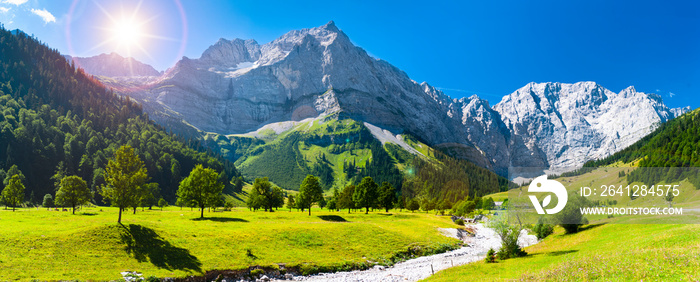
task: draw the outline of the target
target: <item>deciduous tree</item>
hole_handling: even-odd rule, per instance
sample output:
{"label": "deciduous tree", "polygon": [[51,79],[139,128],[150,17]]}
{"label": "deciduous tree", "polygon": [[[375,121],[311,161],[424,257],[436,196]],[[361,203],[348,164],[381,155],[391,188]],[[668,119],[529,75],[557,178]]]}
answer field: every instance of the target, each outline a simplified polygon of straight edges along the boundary
{"label": "deciduous tree", "polygon": [[48,208],[53,207],[54,203],[53,196],[50,194],[46,194],[43,199],[42,206]]}
{"label": "deciduous tree", "polygon": [[352,198],[355,190],[355,186],[353,185],[349,185],[344,188],[340,194],[339,200],[338,203],[338,208],[341,209],[346,208],[348,209],[348,213],[350,213],[351,209],[355,209],[355,203]]}
{"label": "deciduous tree", "polygon": [[87,204],[92,198],[92,194],[89,189],[86,183],[83,179],[78,176],[66,176],[60,181],[59,188],[56,194],[56,203],[61,206],[70,206],[72,210],[73,215],[77,206]]}
{"label": "deciduous tree", "polygon": [[406,208],[412,212],[414,212],[420,208],[420,205],[416,198],[413,198],[409,200]]}
{"label": "deciduous tree", "polygon": [[309,215],[311,215],[311,206],[316,202],[320,201],[322,198],[323,191],[318,178],[312,175],[308,175],[303,181],[300,187],[299,193],[298,197],[297,202],[301,207],[309,209]]}
{"label": "deciduous tree", "polygon": [[360,184],[356,188],[353,194],[353,200],[355,203],[356,207],[362,208],[366,208],[366,214],[368,214],[369,208],[374,206],[375,202],[377,198],[377,192],[378,186],[371,177],[368,176],[363,178]]}
{"label": "deciduous tree", "polygon": [[24,193],[25,187],[22,182],[19,173],[11,176],[6,187],[2,190],[2,197],[5,204],[11,206],[13,211],[21,204],[24,199]]}
{"label": "deciduous tree", "polygon": [[119,208],[118,223],[121,223],[122,212],[125,208],[136,206],[140,197],[139,191],[146,181],[148,177],[146,168],[140,158],[135,153],[133,148],[128,145],[124,145],[117,150],[114,154],[114,158],[109,161],[106,170],[106,185],[103,185],[101,193],[104,198],[109,200],[111,205]]}
{"label": "deciduous tree", "polygon": [[389,211],[389,209],[393,208],[396,201],[396,196],[394,187],[389,183],[387,182],[383,182],[381,187],[379,189],[379,195],[378,202],[379,206],[385,209],[385,213]]}
{"label": "deciduous tree", "polygon": [[287,200],[286,207],[289,208],[289,209],[291,213],[292,208],[295,208],[296,206],[295,199],[294,195],[289,195],[287,198]]}
{"label": "deciduous tree", "polygon": [[163,208],[168,206],[168,204],[166,200],[162,198],[160,198],[158,202],[158,207],[160,207],[162,212]]}
{"label": "deciduous tree", "polygon": [[219,174],[214,170],[210,168],[205,168],[200,164],[195,167],[186,178],[181,181],[177,192],[177,196],[187,202],[192,203],[201,209],[201,213],[200,218],[203,218],[203,212],[206,207],[220,200],[221,195],[224,185],[219,180]]}

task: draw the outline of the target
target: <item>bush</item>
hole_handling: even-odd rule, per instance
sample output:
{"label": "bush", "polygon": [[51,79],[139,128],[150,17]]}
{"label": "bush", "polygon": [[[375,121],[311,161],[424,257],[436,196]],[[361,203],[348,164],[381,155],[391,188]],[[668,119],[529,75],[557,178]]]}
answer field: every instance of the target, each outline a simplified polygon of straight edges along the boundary
{"label": "bush", "polygon": [[536,235],[538,240],[541,240],[545,238],[553,233],[553,226],[550,224],[544,223],[543,217],[538,220],[538,223],[534,226],[533,231]]}
{"label": "bush", "polygon": [[457,225],[464,226],[464,220],[460,218],[455,221],[455,222]]}
{"label": "bush", "polygon": [[587,207],[592,204],[585,198],[581,196],[577,192],[573,192],[568,194],[568,201],[566,207],[562,211],[555,215],[556,222],[562,227],[564,228],[567,234],[570,234],[578,232],[580,226],[588,223],[588,220],[581,214],[580,209],[582,207]]}
{"label": "bush", "polygon": [[493,218],[489,223],[489,227],[493,228],[501,240],[502,246],[497,255],[500,260],[504,260],[508,258],[525,256],[527,253],[521,249],[517,242],[522,228],[518,225],[512,225],[508,224],[507,219],[503,216],[499,216]]}
{"label": "bush", "polygon": [[491,247],[487,253],[485,260],[486,263],[493,263],[497,260],[496,259],[495,253],[496,254],[495,250],[492,248]]}
{"label": "bush", "polygon": [[505,260],[509,258],[509,256],[508,252],[504,251],[504,248],[501,248],[496,254],[497,258],[500,260]]}

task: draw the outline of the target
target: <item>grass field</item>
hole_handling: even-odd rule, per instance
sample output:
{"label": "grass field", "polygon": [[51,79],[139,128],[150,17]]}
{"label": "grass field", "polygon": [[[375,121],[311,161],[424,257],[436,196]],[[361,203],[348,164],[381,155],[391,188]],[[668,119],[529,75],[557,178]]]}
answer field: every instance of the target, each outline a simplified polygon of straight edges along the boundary
{"label": "grass field", "polygon": [[[630,218],[607,219],[584,227],[585,229],[577,234],[565,235],[562,228],[557,227],[554,234],[546,238],[542,242],[524,249],[529,253],[526,257],[511,259],[491,264],[487,264],[482,261],[476,263],[448,269],[437,273],[424,281],[466,281],[478,278],[479,281],[584,281],[592,280],[613,281],[697,281],[700,277],[700,225],[692,224],[627,224]],[[697,222],[698,217],[694,215],[693,219]]]}
{"label": "grass field", "polygon": [[168,277],[180,277],[199,274],[209,270],[229,270],[246,269],[250,266],[275,266],[281,263],[304,270],[323,269],[342,269],[375,262],[390,264],[392,259],[409,249],[429,251],[457,247],[460,241],[440,235],[436,227],[456,227],[449,218],[420,213],[354,213],[313,210],[311,216],[297,211],[281,210],[271,213],[241,209],[225,212],[205,212],[205,220],[199,220],[197,211],[172,207],[163,210],[138,211],[136,215],[124,214],[123,225],[116,224],[117,210],[113,208],[98,207],[85,209],[73,216],[69,212],[49,211],[41,209],[0,210],[0,280],[119,280],[121,271],[139,271],[145,276]]}

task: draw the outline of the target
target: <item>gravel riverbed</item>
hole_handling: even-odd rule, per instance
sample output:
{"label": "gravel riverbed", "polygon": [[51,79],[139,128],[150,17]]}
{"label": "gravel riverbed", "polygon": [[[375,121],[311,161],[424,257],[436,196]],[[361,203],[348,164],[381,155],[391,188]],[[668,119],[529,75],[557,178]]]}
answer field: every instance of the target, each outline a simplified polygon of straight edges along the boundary
{"label": "gravel riverbed", "polygon": [[[500,247],[500,241],[493,229],[486,227],[480,223],[473,225],[476,232],[475,237],[468,237],[463,239],[467,245],[459,249],[444,253],[412,259],[399,263],[387,268],[379,266],[366,270],[346,272],[324,273],[308,276],[297,276],[292,280],[299,281],[351,281],[355,282],[374,281],[417,281],[428,277],[437,271],[452,267],[469,263],[483,259],[487,251],[491,248],[498,250]],[[537,243],[537,238],[533,235],[528,235],[524,230],[519,239],[519,244],[524,247]],[[441,229],[443,234],[453,237],[457,237],[456,229]]]}

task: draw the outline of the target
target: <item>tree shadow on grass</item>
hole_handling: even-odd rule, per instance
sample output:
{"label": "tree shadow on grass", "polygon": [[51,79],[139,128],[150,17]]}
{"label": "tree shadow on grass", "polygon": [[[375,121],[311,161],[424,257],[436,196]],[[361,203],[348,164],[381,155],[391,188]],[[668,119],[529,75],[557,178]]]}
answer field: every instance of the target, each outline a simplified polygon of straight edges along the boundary
{"label": "tree shadow on grass", "polygon": [[573,253],[578,252],[578,250],[566,250],[564,251],[555,251],[546,253],[546,255],[551,256],[558,256]]}
{"label": "tree shadow on grass", "polygon": [[596,228],[606,224],[607,223],[601,223],[597,224],[591,224],[584,226],[583,226],[579,228],[579,232],[588,230]]}
{"label": "tree shadow on grass", "polygon": [[347,220],[340,216],[336,215],[320,215],[319,218],[325,221],[338,222],[348,222]]}
{"label": "tree shadow on grass", "polygon": [[125,250],[134,257],[137,261],[142,262],[149,261],[157,267],[169,270],[177,270],[201,272],[201,262],[186,249],[177,247],[173,245],[160,236],[152,229],[133,224],[126,226],[122,224],[122,232],[120,232],[121,241],[126,245]]}
{"label": "tree shadow on grass", "polygon": [[83,213],[79,213],[79,215],[89,216],[93,216],[97,215],[97,213],[91,212],[81,212]]}
{"label": "tree shadow on grass", "polygon": [[197,221],[202,221],[209,220],[207,221],[226,222],[250,222],[247,220],[238,218],[220,217],[206,217],[202,218],[195,218],[190,220]]}

